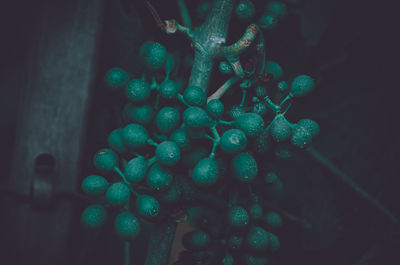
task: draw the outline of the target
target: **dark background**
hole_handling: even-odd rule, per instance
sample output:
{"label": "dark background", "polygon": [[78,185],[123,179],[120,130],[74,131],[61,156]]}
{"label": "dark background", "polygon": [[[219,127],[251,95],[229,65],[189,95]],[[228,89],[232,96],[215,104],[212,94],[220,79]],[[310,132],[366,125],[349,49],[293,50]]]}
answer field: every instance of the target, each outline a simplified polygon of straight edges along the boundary
{"label": "dark background", "polygon": [[[375,197],[396,216],[400,216],[398,184],[399,152],[397,95],[396,38],[394,6],[379,1],[337,0],[305,0],[303,6],[293,6],[288,17],[275,31],[266,33],[267,57],[280,63],[289,79],[299,73],[308,73],[317,78],[318,85],[311,96],[297,101],[289,113],[289,120],[295,121],[304,117],[314,118],[321,125],[321,133],[314,146]],[[400,264],[400,259],[396,252],[399,245],[398,228],[393,226],[379,213],[340,184],[332,180],[327,173],[312,160],[306,156],[277,164],[285,184],[285,196],[282,204],[285,209],[315,224],[311,230],[304,230],[289,222],[281,236],[282,248],[278,255],[282,265],[294,262],[302,264]],[[102,78],[106,70],[115,66],[122,67],[132,73],[140,75],[140,66],[136,58],[140,45],[143,41],[151,39],[162,42],[170,52],[178,48],[190,52],[190,44],[181,36],[167,36],[159,31],[143,2],[122,0],[120,6],[113,1],[106,2],[103,16],[95,83],[90,92],[86,133],[83,149],[82,176],[91,171],[91,156],[98,148],[105,145],[108,132],[117,126],[113,118],[114,106],[121,99],[104,88]],[[1,179],[8,179],[10,172],[17,124],[20,107],[20,98],[24,96],[26,85],[26,74],[30,59],[29,52],[36,38],[33,34],[36,23],[46,7],[41,1],[8,1],[0,8],[0,92],[0,115]],[[79,228],[79,222],[73,222],[70,227],[69,250],[70,264],[76,264],[80,254],[82,264],[109,264],[113,262],[122,263],[121,244],[107,231],[94,240]],[[152,1],[162,18],[180,18],[175,1]],[[0,253],[6,264],[14,264],[8,255],[7,240],[14,237],[5,230],[1,232],[0,242],[2,246]],[[235,38],[241,34],[246,26],[233,19],[230,26],[230,37]],[[76,220],[86,203],[80,200],[74,200]],[[5,207],[19,207],[17,203],[2,203],[3,212],[7,213]],[[373,256],[367,263],[358,260],[367,253]],[[189,9],[194,10],[197,1],[190,1]],[[253,1],[258,5],[263,6],[263,1]],[[214,81],[220,80],[218,76],[214,76]],[[141,250],[135,250],[139,257]],[[86,244],[91,244],[88,251]]]}

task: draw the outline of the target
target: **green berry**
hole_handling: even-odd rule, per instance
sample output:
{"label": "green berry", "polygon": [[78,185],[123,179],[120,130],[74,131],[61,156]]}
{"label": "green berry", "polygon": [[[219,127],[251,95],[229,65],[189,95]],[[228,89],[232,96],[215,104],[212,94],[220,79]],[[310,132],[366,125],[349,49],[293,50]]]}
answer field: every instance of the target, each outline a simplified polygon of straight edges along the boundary
{"label": "green berry", "polygon": [[200,88],[195,86],[191,86],[185,89],[183,97],[186,103],[193,106],[202,106],[206,104],[206,102],[207,98],[205,92]]}
{"label": "green berry", "polygon": [[242,130],[248,137],[254,137],[258,135],[261,131],[262,130],[264,125],[264,121],[262,117],[259,115],[255,113],[245,113],[236,119],[236,126],[237,128]]}
{"label": "green berry", "polygon": [[209,126],[210,120],[209,116],[207,114],[202,108],[196,107],[188,107],[183,113],[183,120],[187,126],[194,128],[201,128]]}
{"label": "green berry", "polygon": [[172,182],[173,178],[171,171],[157,163],[155,163],[149,170],[146,180],[147,184],[152,190],[159,191],[165,190],[169,188]]}
{"label": "green berry", "polygon": [[81,185],[83,192],[89,195],[100,195],[104,193],[107,189],[109,184],[107,180],[104,177],[95,175],[91,175],[89,176],[88,176],[83,180]]}
{"label": "green berry", "polygon": [[227,217],[228,225],[234,229],[242,229],[248,226],[250,221],[248,213],[243,207],[237,206],[232,206],[228,211]]}
{"label": "green berry", "polygon": [[271,252],[275,252],[279,249],[280,245],[280,242],[277,236],[271,233],[267,232],[268,237],[269,239],[269,243],[268,250]]}
{"label": "green berry", "polygon": [[101,227],[106,223],[107,217],[107,212],[105,208],[101,205],[89,205],[83,212],[81,216],[81,221],[82,225],[86,228],[92,229],[96,229]]}
{"label": "green berry", "polygon": [[253,203],[255,204],[250,205],[249,209],[248,209],[250,216],[253,221],[258,221],[262,219],[263,215],[263,210],[262,206],[258,203]]}
{"label": "green berry", "polygon": [[290,137],[292,132],[290,123],[287,120],[283,115],[284,114],[278,114],[271,123],[270,125],[270,129],[269,130],[272,137],[276,142],[280,142],[288,140]]}
{"label": "green berry", "polygon": [[175,142],[182,151],[183,151],[187,150],[190,145],[190,140],[188,135],[185,129],[176,129],[171,135],[169,139],[171,141]]}
{"label": "green berry", "polygon": [[314,86],[314,81],[310,76],[306,75],[299,75],[292,81],[290,91],[292,95],[298,97],[302,97],[306,95],[312,91]]}
{"label": "green berry", "polygon": [[267,212],[263,218],[263,219],[265,223],[268,227],[268,228],[272,229],[276,229],[281,227],[282,225],[282,220],[281,216],[277,213],[272,211],[268,212]]}
{"label": "green berry", "polygon": [[159,163],[166,166],[173,166],[177,164],[179,162],[181,155],[180,149],[176,143],[172,141],[164,141],[158,145],[156,149],[155,154]]}
{"label": "green berry", "polygon": [[297,122],[297,125],[304,127],[312,136],[313,137],[317,136],[319,134],[320,128],[318,124],[318,123],[313,120],[309,119],[302,119]]}
{"label": "green berry", "polygon": [[242,130],[238,129],[230,129],[222,134],[220,141],[220,146],[221,148],[225,153],[232,154],[238,153],[242,151],[246,148],[247,144],[247,139],[246,135]]}
{"label": "green berry", "polygon": [[137,148],[141,148],[147,145],[147,142],[149,138],[149,135],[147,131],[142,125],[136,124],[127,124],[123,129],[122,133],[122,137],[124,142],[127,147],[137,149]]}
{"label": "green berry", "polygon": [[120,205],[124,204],[128,202],[130,198],[130,191],[127,185],[123,182],[116,182],[118,183],[114,183],[107,189],[106,194],[106,198],[109,203],[113,205]]}
{"label": "green berry", "polygon": [[119,88],[123,87],[128,81],[129,79],[129,75],[127,72],[120,68],[110,68],[112,69],[108,70],[105,76],[105,82],[108,87],[116,89]]}
{"label": "green berry", "polygon": [[184,235],[182,239],[183,244],[186,249],[195,251],[202,250],[206,249],[209,245],[211,241],[211,239],[209,235],[205,232],[199,230],[195,230],[184,234]]}
{"label": "green berry", "polygon": [[115,129],[109,134],[108,139],[108,145],[114,150],[120,153],[124,153],[127,151],[124,143],[122,137],[122,129]]}
{"label": "green berry", "polygon": [[234,259],[230,253],[226,253],[223,259],[222,260],[222,265],[234,265]]}
{"label": "green berry", "polygon": [[148,83],[145,80],[137,78],[138,79],[133,79],[126,84],[125,94],[128,100],[129,100],[135,103],[142,103],[146,101],[150,96],[150,87]]}
{"label": "green berry", "polygon": [[291,143],[295,146],[300,148],[304,148],[308,146],[311,142],[312,140],[312,136],[310,132],[305,128],[304,127],[299,125],[295,125],[292,130]]}
{"label": "green berry", "polygon": [[252,111],[257,114],[261,116],[265,116],[267,112],[267,106],[265,102],[258,102],[260,103],[256,103],[253,107]]}
{"label": "green berry", "polygon": [[259,20],[259,24],[262,29],[270,30],[275,29],[278,23],[278,19],[275,15],[266,13],[261,16]]}
{"label": "green berry", "polygon": [[248,20],[254,16],[255,12],[255,8],[253,3],[249,0],[241,0],[237,5],[235,11],[235,13],[238,19],[244,21]]}
{"label": "green berry", "polygon": [[224,74],[231,74],[233,70],[232,69],[232,68],[229,63],[225,61],[221,61],[219,65],[219,71]]}
{"label": "green berry", "polygon": [[180,88],[179,87],[177,83],[171,80],[167,79],[168,80],[164,80],[160,85],[160,89],[159,87],[161,97],[165,98],[166,99],[172,99],[177,98],[179,91]]}
{"label": "green berry", "polygon": [[282,78],[283,74],[283,70],[281,66],[277,63],[273,61],[267,61],[265,67],[266,68],[265,72],[273,75],[274,76],[274,80],[278,80]]}
{"label": "green berry", "polygon": [[127,163],[125,167],[124,172],[126,179],[133,183],[138,183],[142,181],[145,177],[147,169],[147,164],[146,160],[142,157],[137,157],[132,159]]}
{"label": "green berry", "polygon": [[204,158],[197,163],[193,170],[192,176],[193,180],[197,185],[202,187],[205,186],[210,186],[214,184],[218,179],[219,175],[219,169],[217,163],[214,159],[210,158],[206,157],[208,158]]}
{"label": "green berry", "polygon": [[238,106],[234,106],[230,109],[229,114],[229,116],[233,119],[235,120],[245,113],[245,111],[242,107]]}
{"label": "green berry", "polygon": [[123,109],[123,117],[125,122],[130,123],[136,123],[144,126],[148,126],[151,123],[153,119],[154,113],[153,107],[149,104],[139,105],[134,105],[131,103],[127,103]]}
{"label": "green berry", "polygon": [[139,234],[141,230],[141,226],[139,221],[137,217],[135,216],[130,212],[120,212],[116,217],[114,221],[114,228],[116,235],[125,240],[131,240],[136,238]]}
{"label": "green berry", "polygon": [[100,150],[94,155],[93,162],[95,167],[99,170],[105,171],[109,171],[114,170],[118,163],[118,157],[116,153],[110,149],[105,148]]}
{"label": "green berry", "polygon": [[279,19],[283,19],[287,16],[288,12],[286,4],[280,1],[271,1],[267,4],[266,9],[266,13],[274,15]]}
{"label": "green berry", "polygon": [[278,90],[281,92],[286,92],[288,88],[288,85],[286,81],[280,81],[277,85]]}
{"label": "green berry", "polygon": [[141,56],[145,66],[151,70],[157,70],[164,66],[167,56],[167,51],[164,45],[161,44],[156,42],[146,42],[142,45],[141,50]]}
{"label": "green berry", "polygon": [[258,172],[258,168],[257,163],[253,156],[248,153],[240,153],[232,159],[231,164],[231,168],[234,178],[243,183],[249,183],[253,181],[257,176]]}
{"label": "green berry", "polygon": [[161,133],[166,134],[171,132],[177,128],[180,123],[180,115],[179,111],[175,108],[171,107],[163,107],[158,113],[156,117],[156,124],[157,128]]}
{"label": "green berry", "polygon": [[145,218],[153,218],[158,216],[160,212],[160,205],[158,201],[153,197],[148,195],[141,195],[137,198],[136,203],[136,208],[139,215]]}
{"label": "green berry", "polygon": [[254,142],[254,148],[253,150],[258,153],[265,153],[270,150],[271,146],[271,142],[269,130],[267,128],[261,131],[261,132],[256,138]]}
{"label": "green berry", "polygon": [[263,229],[263,228],[256,226],[252,226],[249,230],[246,237],[246,244],[249,249],[255,252],[262,253],[269,249],[268,248],[270,243],[268,232]]}
{"label": "green berry", "polygon": [[243,237],[236,235],[231,235],[228,239],[227,244],[229,248],[230,249],[234,251],[238,250],[242,247],[243,243]]}
{"label": "green berry", "polygon": [[213,99],[209,101],[206,106],[206,110],[207,112],[212,118],[217,120],[221,118],[224,112],[224,106],[222,102],[218,99]]}

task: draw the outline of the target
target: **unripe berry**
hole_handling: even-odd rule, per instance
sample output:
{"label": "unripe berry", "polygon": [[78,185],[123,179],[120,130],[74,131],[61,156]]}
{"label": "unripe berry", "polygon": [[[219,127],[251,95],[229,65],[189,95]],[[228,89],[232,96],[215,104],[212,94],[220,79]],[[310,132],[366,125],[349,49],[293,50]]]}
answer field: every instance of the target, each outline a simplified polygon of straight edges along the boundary
{"label": "unripe berry", "polygon": [[280,142],[285,141],[289,139],[291,135],[291,128],[290,124],[287,120],[283,115],[284,114],[278,114],[271,123],[269,130],[272,137],[275,141]]}
{"label": "unripe berry", "polygon": [[123,87],[128,81],[129,79],[129,75],[127,72],[120,68],[110,68],[112,69],[108,70],[105,76],[105,82],[108,87],[115,89]]}
{"label": "unripe berry", "polygon": [[94,155],[93,161],[94,165],[98,170],[109,171],[113,170],[117,165],[118,163],[118,157],[116,153],[110,149],[105,148],[100,150]]}
{"label": "unripe berry", "polygon": [[182,242],[186,249],[192,250],[195,251],[202,250],[206,249],[209,245],[211,241],[210,236],[205,232],[199,230],[195,230],[187,233],[183,236],[182,241]]}
{"label": "unripe berry", "polygon": [[133,183],[138,183],[142,181],[145,177],[147,169],[147,165],[146,160],[142,157],[137,157],[132,159],[127,163],[125,167],[124,172],[126,179]]}
{"label": "unripe berry", "polygon": [[136,78],[138,79],[133,79],[126,84],[125,94],[128,99],[129,100],[135,103],[142,103],[146,101],[150,96],[150,87],[148,83],[144,80],[140,78]]}
{"label": "unripe berry", "polygon": [[155,151],[155,154],[159,163],[165,166],[173,166],[177,164],[179,162],[181,155],[180,149],[176,143],[172,141],[164,141],[158,145]]}
{"label": "unripe berry", "polygon": [[95,175],[91,175],[87,177],[82,181],[82,185],[81,185],[83,192],[89,195],[100,195],[104,193],[107,189],[109,184],[107,180],[104,177]]}
{"label": "unripe berry", "polygon": [[114,229],[117,235],[121,238],[125,240],[131,240],[137,237],[141,230],[141,226],[139,220],[132,213],[128,212],[120,212],[116,217],[114,221]]}
{"label": "unripe berry", "polygon": [[266,232],[263,228],[256,226],[252,226],[249,230],[247,234],[246,240],[246,244],[248,248],[255,252],[262,253],[269,249],[268,248],[270,243],[270,241],[269,236],[267,230]]}
{"label": "unripe berry", "polygon": [[232,159],[231,164],[231,168],[234,178],[240,182],[245,183],[249,183],[253,181],[257,176],[258,172],[258,168],[257,163],[253,156],[248,153],[240,153]]}
{"label": "unripe berry", "polygon": [[167,51],[164,45],[160,44],[161,43],[154,42],[150,41],[152,42],[145,42],[141,47],[140,54],[145,65],[145,66],[151,70],[157,70],[164,66],[167,56]]}
{"label": "unripe berry", "polygon": [[113,205],[120,205],[124,204],[128,202],[130,198],[130,191],[128,187],[125,183],[121,182],[116,182],[118,183],[114,183],[107,189],[106,194],[106,198],[109,203]]}
{"label": "unripe berry", "polygon": [[225,153],[232,154],[238,153],[242,151],[246,148],[247,144],[247,138],[245,134],[242,130],[238,129],[231,129],[223,133],[220,142],[220,146],[221,148]]}
{"label": "unripe berry", "polygon": [[262,130],[264,125],[264,121],[262,117],[259,115],[255,113],[245,113],[237,118],[236,121],[236,126],[237,128],[242,130],[248,137],[254,137],[258,135],[261,131]]}
{"label": "unripe berry", "polygon": [[300,148],[304,148],[310,144],[312,140],[312,136],[309,131],[305,128],[299,125],[295,125],[292,129],[291,143],[295,146],[296,146]]}
{"label": "unripe berry", "polygon": [[122,129],[119,128],[114,130],[109,134],[107,141],[108,139],[108,145],[114,150],[120,153],[123,153],[127,151],[124,143],[122,137]]}
{"label": "unripe berry", "polygon": [[306,75],[298,75],[292,82],[290,91],[293,96],[302,97],[306,95],[312,91],[314,86],[314,81],[310,76]]}
{"label": "unripe berry", "polygon": [[176,129],[171,135],[169,139],[171,141],[175,142],[182,151],[183,151],[187,150],[190,145],[190,140],[188,135],[185,129]]}
{"label": "unripe berry", "polygon": [[278,23],[278,19],[275,15],[266,13],[261,16],[259,20],[259,24],[262,29],[270,30],[275,29]]}
{"label": "unripe berry", "polygon": [[139,215],[145,218],[154,218],[158,216],[160,211],[160,205],[158,201],[153,197],[148,195],[140,195],[136,200],[136,208]]}
{"label": "unripe berry", "polygon": [[157,163],[155,163],[149,170],[149,171],[146,178],[147,184],[152,190],[159,191],[165,190],[169,188],[172,182],[173,178],[172,172],[165,167],[164,167]]}
{"label": "unripe berry", "polygon": [[142,126],[138,124],[128,124],[123,128],[122,135],[123,140],[126,146],[134,149],[141,148],[147,145],[147,140],[148,142],[149,136],[147,130]]}
{"label": "unripe berry", "polygon": [[319,134],[320,128],[318,123],[313,120],[309,119],[302,119],[297,122],[297,125],[304,127],[312,136],[313,137],[317,136]]}
{"label": "unripe berry", "polygon": [[82,225],[86,228],[92,229],[96,229],[101,227],[106,223],[107,217],[107,212],[105,208],[101,205],[90,205],[83,211],[81,217],[81,221]]}
{"label": "unripe berry", "polygon": [[214,119],[220,119],[222,116],[224,112],[224,106],[222,102],[218,99],[212,99],[207,103],[206,108],[207,113]]}
{"label": "unripe berry", "polygon": [[255,13],[255,8],[253,3],[249,0],[241,0],[237,5],[235,11],[235,13],[238,19],[241,20],[245,21],[253,17]]}
{"label": "unripe berry", "polygon": [[157,128],[161,133],[166,134],[171,132],[176,129],[179,125],[180,121],[180,114],[178,110],[172,107],[164,107],[157,113],[156,120],[156,124]]}
{"label": "unripe berry", "polygon": [[131,102],[127,103],[123,109],[123,118],[126,123],[136,123],[144,126],[148,126],[152,121],[153,120],[154,112],[153,108],[150,104],[138,105],[133,105]]}
{"label": "unripe berry", "polygon": [[177,97],[177,96],[179,92],[179,87],[177,83],[171,80],[164,80],[160,85],[160,89],[159,87],[161,97],[168,99],[178,98]]}
{"label": "unripe berry", "polygon": [[208,115],[202,108],[196,107],[188,107],[183,113],[183,120],[187,126],[194,128],[201,128],[206,127],[210,124],[210,119]]}
{"label": "unripe berry", "polygon": [[271,212],[267,212],[263,218],[264,221],[268,228],[272,229],[276,229],[281,227],[282,225],[282,219],[280,215],[276,212],[270,211]]}
{"label": "unripe berry", "polygon": [[202,187],[206,186],[210,186],[214,184],[218,179],[219,175],[219,169],[217,164],[215,160],[207,157],[208,158],[204,158],[198,162],[193,170],[192,176],[193,180],[197,185]]}
{"label": "unripe berry", "polygon": [[229,63],[225,61],[221,61],[219,65],[219,71],[224,74],[231,74],[233,70],[232,71],[232,67],[229,64]]}
{"label": "unripe berry", "polygon": [[282,78],[283,74],[283,70],[281,66],[277,63],[274,61],[267,61],[265,66],[266,68],[265,72],[273,75],[274,76],[274,80],[278,80]]}
{"label": "unripe berry", "polygon": [[228,225],[234,229],[242,229],[248,226],[250,221],[249,216],[247,212],[243,207],[237,206],[232,206],[228,211],[227,219],[228,223]]}
{"label": "unripe berry", "polygon": [[195,86],[191,86],[185,89],[183,97],[186,103],[193,106],[202,106],[206,104],[206,102],[207,98],[205,92],[200,88]]}

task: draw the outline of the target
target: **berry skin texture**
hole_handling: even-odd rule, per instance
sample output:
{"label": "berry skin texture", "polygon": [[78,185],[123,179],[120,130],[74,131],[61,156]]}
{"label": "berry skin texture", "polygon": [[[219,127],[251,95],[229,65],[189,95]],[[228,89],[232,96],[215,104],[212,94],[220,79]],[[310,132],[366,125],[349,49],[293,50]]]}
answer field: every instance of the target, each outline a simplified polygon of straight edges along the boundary
{"label": "berry skin texture", "polygon": [[253,3],[249,0],[241,0],[237,5],[235,11],[235,13],[238,19],[244,21],[245,21],[253,17],[255,13],[255,8]]}
{"label": "berry skin texture", "polygon": [[243,207],[238,206],[234,206],[229,209],[227,217],[228,221],[228,225],[234,229],[242,229],[248,226],[250,221],[249,216],[247,212]]}
{"label": "berry skin texture", "polygon": [[264,125],[264,121],[262,117],[259,115],[255,113],[245,113],[236,119],[236,126],[237,128],[242,130],[248,137],[254,137],[258,135],[261,131],[262,130]]}
{"label": "berry skin texture", "polygon": [[148,69],[153,70],[157,70],[163,67],[167,57],[167,51],[164,45],[163,45],[159,43],[150,41],[151,42],[146,42],[141,46],[140,50],[140,54],[145,65]]}
{"label": "berry skin texture", "polygon": [[196,107],[188,107],[183,113],[183,120],[187,126],[194,128],[203,128],[209,126],[210,120],[209,116],[207,114],[202,108]]}
{"label": "berry skin texture", "polygon": [[282,78],[283,74],[283,70],[281,66],[277,63],[274,61],[267,61],[265,66],[266,68],[265,72],[273,75],[274,76],[274,80],[278,80]]}
{"label": "berry skin texture", "polygon": [[113,205],[122,205],[128,202],[130,198],[130,191],[128,187],[125,183],[121,182],[116,182],[118,183],[114,183],[107,189],[106,194],[106,198],[109,203]]}
{"label": "berry skin texture", "polygon": [[183,244],[186,249],[194,251],[197,251],[206,249],[209,245],[211,241],[210,236],[205,232],[199,230],[195,230],[187,233],[183,235],[182,242]]}
{"label": "berry skin texture", "polygon": [[89,195],[100,195],[104,193],[107,189],[109,185],[108,181],[103,177],[101,176],[94,175],[90,175],[85,178],[82,182],[81,187],[84,193],[88,194]]}
{"label": "berry skin texture", "polygon": [[147,169],[147,165],[146,160],[142,157],[138,157],[131,159],[126,165],[124,171],[125,176],[127,180],[133,183],[140,183],[145,177],[145,176]]}
{"label": "berry skin texture", "polygon": [[260,103],[256,103],[253,107],[253,112],[261,116],[265,116],[265,115],[267,112],[268,111],[266,103],[262,102],[258,102]]}
{"label": "berry skin texture", "polygon": [[282,114],[278,114],[271,123],[270,128],[269,130],[272,137],[276,142],[280,142],[285,141],[289,139],[291,135],[291,126],[289,122],[287,120]]}
{"label": "berry skin texture", "polygon": [[155,163],[149,170],[146,179],[147,184],[152,190],[159,191],[165,190],[169,188],[172,182],[173,178],[173,176],[171,172],[166,168],[157,163]]}
{"label": "berry skin texture", "polygon": [[280,215],[278,213],[274,212],[270,211],[272,212],[267,212],[263,218],[263,219],[265,223],[268,227],[268,228],[272,229],[276,229],[281,227],[282,225],[282,219]]}
{"label": "berry skin texture", "polygon": [[105,82],[108,87],[115,89],[123,87],[128,81],[129,79],[129,75],[127,72],[120,68],[110,68],[112,69],[108,70],[105,76]]}
{"label": "berry skin texture", "polygon": [[222,260],[222,265],[233,265],[234,263],[234,258],[228,253],[227,253]]}
{"label": "berry skin texture", "polygon": [[212,118],[217,120],[221,118],[224,112],[224,106],[222,102],[218,99],[213,99],[209,101],[206,106],[206,110],[207,112]]}
{"label": "berry skin texture", "polygon": [[139,234],[141,230],[141,226],[139,221],[137,217],[136,217],[130,212],[120,212],[116,217],[114,221],[114,229],[116,234],[121,238],[127,240],[131,240],[136,238]]}
{"label": "berry skin texture", "polygon": [[84,227],[90,229],[96,229],[101,227],[106,223],[107,217],[107,212],[103,205],[89,205],[83,212],[81,216],[81,222]]}
{"label": "berry skin texture", "polygon": [[181,129],[177,129],[172,133],[169,140],[175,142],[182,151],[183,151],[187,150],[190,145],[190,140],[186,131],[187,130]]}
{"label": "berry skin texture", "polygon": [[160,85],[160,96],[166,99],[172,99],[177,98],[177,96],[179,92],[179,86],[172,80],[168,80],[170,79],[163,81]]}
{"label": "berry skin texture", "polygon": [[231,168],[234,178],[240,182],[245,183],[249,183],[253,181],[257,176],[258,172],[258,168],[257,163],[253,156],[247,153],[240,153],[232,159],[231,164]]}
{"label": "berry skin texture", "polygon": [[125,106],[123,110],[123,118],[126,123],[136,123],[145,126],[147,126],[152,122],[154,114],[154,110],[150,104],[138,105],[134,105],[130,102],[125,105]]}
{"label": "berry skin texture", "polygon": [[124,153],[127,151],[122,138],[122,129],[115,129],[109,134],[108,139],[108,145],[114,150],[120,153]]}
{"label": "berry skin texture", "polygon": [[268,250],[271,252],[275,252],[279,249],[280,245],[280,242],[277,236],[271,233],[267,232],[267,234],[269,239],[270,245],[269,243]]}
{"label": "berry skin texture", "polygon": [[117,166],[118,162],[118,157],[116,153],[110,149],[105,148],[100,150],[94,155],[93,161],[94,165],[98,170],[105,171],[110,171],[112,170]]}
{"label": "berry skin texture", "polygon": [[269,249],[268,248],[270,243],[270,239],[267,230],[266,232],[263,228],[256,226],[252,226],[249,230],[246,237],[246,244],[249,249],[255,252],[261,253],[264,252]]}
{"label": "berry skin texture", "polygon": [[160,211],[160,205],[158,201],[153,197],[148,195],[141,195],[137,198],[136,203],[136,207],[139,215],[145,218],[154,218],[158,216]]}
{"label": "berry skin texture", "polygon": [[271,146],[271,139],[270,135],[269,130],[265,129],[261,131],[261,132],[257,137],[254,142],[254,151],[258,153],[265,153],[270,150]]}
{"label": "berry skin texture", "polygon": [[156,149],[155,154],[159,163],[165,166],[173,166],[177,164],[179,162],[181,155],[180,149],[176,143],[172,141],[165,141],[158,145]]}
{"label": "berry skin texture", "polygon": [[178,110],[172,107],[163,107],[158,113],[156,117],[156,126],[159,131],[164,134],[168,134],[174,130],[179,126],[180,122],[180,114]]}
{"label": "berry skin texture", "polygon": [[246,135],[242,130],[238,129],[230,129],[222,134],[220,142],[220,146],[222,150],[226,153],[230,154],[234,154],[238,153],[242,151],[246,148],[247,144],[247,139]]}
{"label": "berry skin texture", "polygon": [[218,179],[219,175],[219,171],[217,162],[214,159],[206,157],[208,158],[204,158],[197,163],[193,170],[192,177],[194,181],[197,185],[202,187],[206,186],[210,186],[214,184]]}
{"label": "berry skin texture", "polygon": [[304,127],[312,136],[313,137],[314,137],[318,136],[320,129],[319,124],[313,120],[309,119],[302,119],[297,122],[297,125]]}
{"label": "berry skin texture", "polygon": [[128,124],[123,128],[122,135],[123,140],[126,146],[134,149],[141,148],[147,145],[147,140],[149,139],[149,135],[147,131],[142,125],[136,124]]}
{"label": "berry skin texture", "polygon": [[312,136],[309,131],[305,128],[301,126],[297,125],[295,125],[292,130],[291,143],[295,146],[300,148],[304,148],[310,144],[312,140]]}
{"label": "berry skin texture", "polygon": [[306,75],[298,75],[292,82],[290,91],[292,95],[298,97],[302,97],[306,95],[312,91],[314,87],[314,81],[310,76]]}
{"label": "berry skin texture", "polygon": [[183,97],[186,103],[193,106],[203,106],[206,104],[207,98],[206,94],[205,93],[201,88],[195,86],[191,86],[185,89]]}
{"label": "berry skin texture", "polygon": [[245,113],[245,110],[239,106],[234,106],[230,109],[229,114],[229,116],[233,119],[235,120]]}
{"label": "berry skin texture", "polygon": [[137,78],[139,79],[133,79],[126,84],[125,94],[128,100],[129,100],[135,103],[142,103],[146,101],[150,96],[150,86],[145,80]]}
{"label": "berry skin texture", "polygon": [[288,87],[288,85],[286,81],[280,81],[277,85],[277,87],[280,92],[284,92],[287,91]]}

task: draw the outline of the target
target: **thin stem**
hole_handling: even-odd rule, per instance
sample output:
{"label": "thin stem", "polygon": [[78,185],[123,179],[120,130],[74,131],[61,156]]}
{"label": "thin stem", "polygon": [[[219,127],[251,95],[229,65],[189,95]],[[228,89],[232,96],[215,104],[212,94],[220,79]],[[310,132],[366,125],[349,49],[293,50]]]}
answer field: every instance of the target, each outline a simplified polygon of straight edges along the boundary
{"label": "thin stem", "polygon": [[251,24],[246,28],[245,32],[239,40],[235,43],[229,46],[226,46],[222,48],[223,52],[227,58],[233,57],[237,57],[243,52],[248,49],[248,48],[252,43],[255,39],[259,30],[256,24]]}
{"label": "thin stem", "polygon": [[177,99],[178,97],[178,100],[182,102],[186,107],[190,107],[192,106],[188,104],[184,99],[182,94],[178,94]]}
{"label": "thin stem", "polygon": [[147,167],[149,167],[157,161],[157,160],[156,156],[153,156],[153,157],[147,160]]}
{"label": "thin stem", "polygon": [[147,141],[147,142],[149,145],[153,145],[153,146],[157,147],[159,144],[152,139],[150,137]]}
{"label": "thin stem", "polygon": [[244,106],[245,101],[247,92],[246,89],[243,89],[241,102],[239,106],[242,107]]}
{"label": "thin stem", "polygon": [[130,265],[131,263],[130,246],[130,242],[126,241],[124,244],[124,265]]}
{"label": "thin stem", "polygon": [[219,99],[227,92],[229,88],[240,80],[240,78],[236,76],[229,79],[219,88],[210,96],[208,97],[207,102],[208,102],[213,99]]}
{"label": "thin stem", "polygon": [[267,105],[271,110],[275,112],[279,112],[281,109],[281,107],[273,102],[269,97],[270,96],[266,96],[264,99],[267,103]]}
{"label": "thin stem", "polygon": [[117,167],[115,167],[114,170],[116,172],[121,176],[124,182],[128,187],[133,194],[137,197],[141,195],[135,191],[131,185],[131,184],[126,178],[122,171]]}
{"label": "thin stem", "polygon": [[291,100],[293,98],[293,94],[289,93],[285,99],[282,99],[284,100],[280,103],[280,107],[281,106],[286,102],[289,100]]}
{"label": "thin stem", "polygon": [[180,12],[184,26],[191,30],[192,28],[192,24],[190,14],[187,8],[186,4],[184,0],[177,0],[177,3],[180,10]]}
{"label": "thin stem", "polygon": [[219,120],[218,123],[225,125],[234,125],[236,121],[229,121]]}

